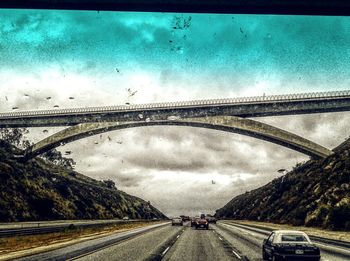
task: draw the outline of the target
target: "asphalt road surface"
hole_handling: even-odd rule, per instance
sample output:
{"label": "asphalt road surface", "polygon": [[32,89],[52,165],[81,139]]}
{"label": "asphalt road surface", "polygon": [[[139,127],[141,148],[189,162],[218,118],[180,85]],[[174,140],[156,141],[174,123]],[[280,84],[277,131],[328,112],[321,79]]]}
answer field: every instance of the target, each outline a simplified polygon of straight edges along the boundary
{"label": "asphalt road surface", "polygon": [[[135,234],[117,242],[100,248],[91,249],[74,256],[72,259],[66,258],[65,260],[122,260],[145,260],[149,261],[164,260],[182,260],[186,261],[197,260],[203,261],[208,260],[226,261],[227,260],[262,260],[261,255],[261,249],[262,241],[266,235],[236,226],[232,223],[224,221],[217,224],[210,224],[209,230],[198,230],[191,228],[189,222],[182,226],[172,226],[168,223],[161,226],[156,226],[151,229],[145,230],[141,233]],[[350,260],[350,249],[326,246],[326,248],[321,248],[322,261],[327,261]],[[46,253],[47,260],[57,260],[50,253]],[[94,245],[94,239],[83,244]],[[61,252],[68,251],[70,249],[61,249]],[[39,260],[32,256],[31,260]],[[102,239],[99,239],[100,244]]]}
{"label": "asphalt road surface", "polygon": [[[263,239],[267,238],[267,236],[261,233],[245,229],[243,227],[231,226],[236,223],[226,222],[219,222],[216,226],[212,226],[215,230],[225,238],[226,238],[229,243],[243,256],[244,256],[249,260],[262,260],[261,255],[261,247]],[[350,249],[321,244],[317,244],[321,249],[321,261],[331,261],[350,260]]]}
{"label": "asphalt road surface", "polygon": [[167,241],[171,240],[173,237],[178,235],[182,232],[183,228],[179,226],[175,227],[168,225],[168,226],[159,228],[150,232],[141,235],[105,249],[77,259],[78,260],[130,260],[134,260],[157,259],[157,256],[163,252],[163,246],[167,244]]}

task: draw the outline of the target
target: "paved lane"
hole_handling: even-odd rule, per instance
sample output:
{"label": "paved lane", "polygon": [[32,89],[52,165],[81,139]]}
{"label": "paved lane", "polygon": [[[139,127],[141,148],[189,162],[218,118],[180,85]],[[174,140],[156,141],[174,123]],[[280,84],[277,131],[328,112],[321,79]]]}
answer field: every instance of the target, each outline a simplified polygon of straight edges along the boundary
{"label": "paved lane", "polygon": [[212,260],[220,261],[233,260],[238,260],[231,251],[231,247],[227,245],[225,240],[221,237],[211,228],[208,230],[197,230],[188,226],[187,226],[185,230],[172,247],[171,247],[162,260],[181,261],[185,261]]}
{"label": "paved lane", "polygon": [[223,224],[218,223],[217,225],[212,225],[212,227],[216,232],[227,240],[227,241],[238,254],[245,257],[249,260],[257,261],[258,260],[262,260],[261,255],[261,247],[262,241],[264,237],[259,237],[253,236],[246,231],[236,229],[233,227]]}
{"label": "paved lane", "polygon": [[167,225],[169,226],[156,229],[131,239],[121,242],[116,245],[100,250],[91,254],[74,260],[86,261],[105,260],[107,261],[112,260],[121,260],[125,261],[148,260],[156,259],[163,251],[163,246],[167,245],[169,240],[176,238],[184,227]]}
{"label": "paved lane", "polygon": [[[114,233],[107,236],[100,237],[95,239],[88,240],[50,251],[44,252],[21,258],[17,258],[16,260],[35,261],[39,260],[42,261],[47,260],[64,261],[101,249],[105,248],[106,249],[111,246],[122,242],[129,239],[140,236],[144,234],[151,233],[163,227],[170,227],[169,223],[162,223],[158,224],[155,224],[144,227],[137,228],[122,232]],[[133,249],[129,249],[129,251],[133,251]]]}

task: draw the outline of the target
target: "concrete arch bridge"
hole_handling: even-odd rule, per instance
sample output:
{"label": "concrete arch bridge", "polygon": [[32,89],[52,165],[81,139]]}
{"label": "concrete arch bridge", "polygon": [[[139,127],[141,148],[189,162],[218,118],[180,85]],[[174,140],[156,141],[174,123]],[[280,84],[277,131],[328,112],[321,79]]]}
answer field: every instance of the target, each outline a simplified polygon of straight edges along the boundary
{"label": "concrete arch bridge", "polygon": [[332,154],[332,151],[318,144],[292,133],[258,121],[232,116],[210,116],[206,117],[186,118],[180,118],[176,117],[171,119],[163,120],[157,120],[127,121],[105,122],[95,122],[81,123],[70,127],[56,133],[40,141],[25,151],[24,159],[28,160],[38,155],[64,144],[78,140],[90,136],[112,131],[123,129],[150,126],[184,126],[200,128],[204,128],[241,134],[274,143],[302,153],[315,158],[323,158]]}
{"label": "concrete arch bridge", "polygon": [[161,125],[173,125],[213,129],[246,135],[280,145],[300,152],[315,158],[323,158],[331,155],[332,151],[307,139],[281,129],[248,118],[267,116],[275,116],[350,111],[350,90],[324,92],[262,96],[222,99],[200,100],[164,103],[158,103],[94,107],[28,111],[6,112],[0,113],[0,128],[39,127],[69,126],[69,127],[40,141],[25,151],[24,160],[29,159],[63,144],[101,133],[120,129]]}

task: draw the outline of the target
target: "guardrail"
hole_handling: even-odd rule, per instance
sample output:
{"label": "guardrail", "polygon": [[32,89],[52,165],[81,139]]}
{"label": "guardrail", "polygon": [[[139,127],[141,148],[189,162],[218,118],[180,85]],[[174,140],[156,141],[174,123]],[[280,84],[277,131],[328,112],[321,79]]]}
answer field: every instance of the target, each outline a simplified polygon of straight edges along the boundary
{"label": "guardrail", "polygon": [[31,235],[44,234],[49,233],[60,232],[71,229],[82,228],[100,227],[103,226],[115,224],[122,224],[138,222],[148,222],[161,221],[159,220],[114,220],[110,221],[97,222],[77,223],[66,223],[58,225],[54,225],[40,224],[39,222],[37,227],[15,228],[4,229],[0,229],[0,238],[16,236]]}
{"label": "guardrail", "polygon": [[130,105],[108,106],[94,107],[76,108],[62,109],[44,110],[28,111],[14,112],[0,113],[0,119],[31,117],[36,117],[38,116],[43,117],[47,116],[79,114],[111,112],[136,111],[140,110],[161,109],[181,108],[186,107],[191,108],[201,106],[216,106],[231,105],[251,103],[274,102],[292,101],[311,100],[321,100],[339,98],[350,98],[350,90],[346,90],[344,91],[337,91],[321,92],[305,93],[293,94],[260,96],[244,97],[221,99],[196,100],[190,101],[169,102],[159,103],[140,104]]}

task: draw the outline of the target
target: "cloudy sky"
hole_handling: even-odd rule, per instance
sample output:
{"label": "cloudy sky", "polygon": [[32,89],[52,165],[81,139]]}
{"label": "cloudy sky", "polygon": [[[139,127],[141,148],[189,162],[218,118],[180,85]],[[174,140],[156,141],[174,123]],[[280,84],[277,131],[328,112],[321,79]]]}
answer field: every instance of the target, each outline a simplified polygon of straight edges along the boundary
{"label": "cloudy sky", "polygon": [[[203,99],[349,89],[350,81],[350,19],[346,17],[332,17],[176,14],[107,12],[0,10],[0,112],[17,110],[50,109],[57,105],[61,108],[144,103],[153,102]],[[71,150],[71,156],[77,163],[76,170],[96,179],[113,179],[119,189],[150,201],[167,215],[194,214],[201,212],[213,212],[224,205],[234,196],[262,185],[280,175],[277,170],[281,168],[290,169],[298,162],[305,161],[308,157],[280,146],[236,134],[187,127],[161,126],[116,131],[76,141],[59,148],[62,152]],[[346,113],[288,116],[256,119],[296,133],[331,149],[349,136],[350,114]],[[30,129],[29,138],[35,142],[61,129],[52,127],[43,133],[44,128]]]}

